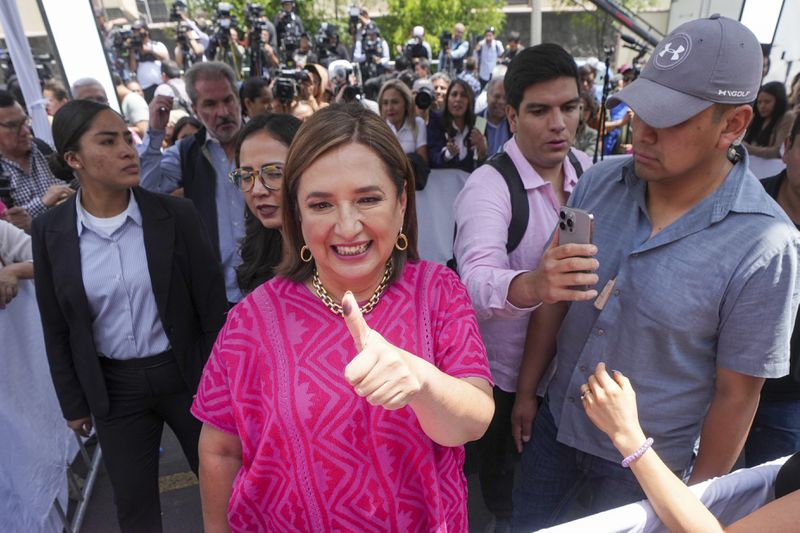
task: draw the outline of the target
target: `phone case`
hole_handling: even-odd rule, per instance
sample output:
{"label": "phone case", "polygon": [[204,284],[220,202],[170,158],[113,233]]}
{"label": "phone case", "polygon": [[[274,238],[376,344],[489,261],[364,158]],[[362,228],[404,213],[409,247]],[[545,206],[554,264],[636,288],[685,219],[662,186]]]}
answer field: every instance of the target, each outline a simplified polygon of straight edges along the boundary
{"label": "phone case", "polygon": [[565,207],[561,207],[559,217],[559,245],[575,243],[576,244],[591,244],[594,221],[593,215],[587,211],[575,208]]}

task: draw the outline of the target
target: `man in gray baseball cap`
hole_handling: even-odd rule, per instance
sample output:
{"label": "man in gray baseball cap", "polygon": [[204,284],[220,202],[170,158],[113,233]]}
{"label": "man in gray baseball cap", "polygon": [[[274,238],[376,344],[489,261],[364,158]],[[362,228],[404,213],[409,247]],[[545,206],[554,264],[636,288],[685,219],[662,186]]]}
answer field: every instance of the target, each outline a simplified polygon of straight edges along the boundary
{"label": "man in gray baseball cap", "polygon": [[[735,146],[748,126],[761,78],[761,49],[755,36],[739,22],[716,15],[680,25],[659,43],[639,78],[612,98],[633,108],[633,157],[604,161],[585,172],[567,204],[593,213],[597,284],[589,289],[595,300],[543,306],[532,314],[528,335],[528,348],[522,368],[535,368],[541,375],[555,354],[555,367],[534,422],[533,437],[523,450],[522,467],[513,501],[515,530],[531,531],[637,500],[645,497],[616,447],[632,462],[647,450],[649,442],[612,443],[587,417],[583,408],[602,395],[596,380],[608,378],[595,369],[600,361],[628,377],[635,389],[643,429],[666,464],[691,483],[728,473],[739,455],[755,411],[764,378],[784,376],[789,370],[789,344],[800,292],[798,277],[800,235],[780,208],[768,196],[748,168],[747,152]],[[575,255],[568,244],[552,248],[563,256]]]}

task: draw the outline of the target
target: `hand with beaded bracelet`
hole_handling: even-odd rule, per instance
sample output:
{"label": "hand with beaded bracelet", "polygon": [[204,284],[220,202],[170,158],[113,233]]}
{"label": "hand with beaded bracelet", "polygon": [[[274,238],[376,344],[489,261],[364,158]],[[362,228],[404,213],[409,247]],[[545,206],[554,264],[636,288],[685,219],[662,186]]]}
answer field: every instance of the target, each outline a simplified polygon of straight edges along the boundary
{"label": "hand with beaded bracelet", "polygon": [[635,393],[629,380],[618,371],[613,371],[613,377],[606,372],[605,363],[599,363],[595,371],[580,389],[582,401],[587,415],[598,428],[608,435],[637,479],[653,508],[666,527],[671,531],[710,532],[730,531],[779,532],[794,530],[800,520],[800,490],[772,502],[728,527],[723,527],[716,518],[688,488],[666,465],[651,446],[653,439],[646,439],[638,419]]}

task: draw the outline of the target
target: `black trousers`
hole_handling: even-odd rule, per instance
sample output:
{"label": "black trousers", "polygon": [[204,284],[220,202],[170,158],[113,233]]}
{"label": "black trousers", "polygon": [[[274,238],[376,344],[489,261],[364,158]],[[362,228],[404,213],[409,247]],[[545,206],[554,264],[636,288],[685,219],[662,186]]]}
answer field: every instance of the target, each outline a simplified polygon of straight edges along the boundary
{"label": "black trousers", "polygon": [[515,462],[519,456],[516,451],[511,432],[511,413],[515,398],[515,393],[506,392],[496,386],[492,388],[495,405],[495,413],[487,431],[481,439],[467,445],[467,463],[477,467],[483,500],[489,511],[500,519],[510,519],[512,515],[512,498]]}
{"label": "black trousers", "polygon": [[110,404],[109,416],[95,420],[98,439],[103,451],[103,459],[112,485],[120,528],[123,533],[149,533],[162,531],[158,478],[160,444],[165,421],[176,435],[192,470],[198,472],[198,445],[201,423],[190,414],[193,392],[187,388],[171,351],[160,355],[130,360],[115,360],[101,358]]}

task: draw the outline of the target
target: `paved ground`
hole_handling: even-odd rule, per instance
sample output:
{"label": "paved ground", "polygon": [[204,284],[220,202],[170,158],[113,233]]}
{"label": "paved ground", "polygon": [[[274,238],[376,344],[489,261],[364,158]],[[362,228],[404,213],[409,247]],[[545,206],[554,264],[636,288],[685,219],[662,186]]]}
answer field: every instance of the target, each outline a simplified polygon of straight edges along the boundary
{"label": "paved ground", "polygon": [[[197,481],[183,456],[176,438],[169,429],[165,428],[162,444],[164,450],[160,465],[161,469],[160,476],[162,514],[165,533],[187,533],[202,532],[202,519],[199,492]],[[80,533],[119,533],[109,480],[105,470],[101,467]],[[469,504],[471,532],[481,533],[491,519],[481,500],[476,474],[469,477],[470,500]],[[76,468],[82,476],[84,471],[77,464]],[[70,505],[70,518],[74,510],[74,505]]]}

